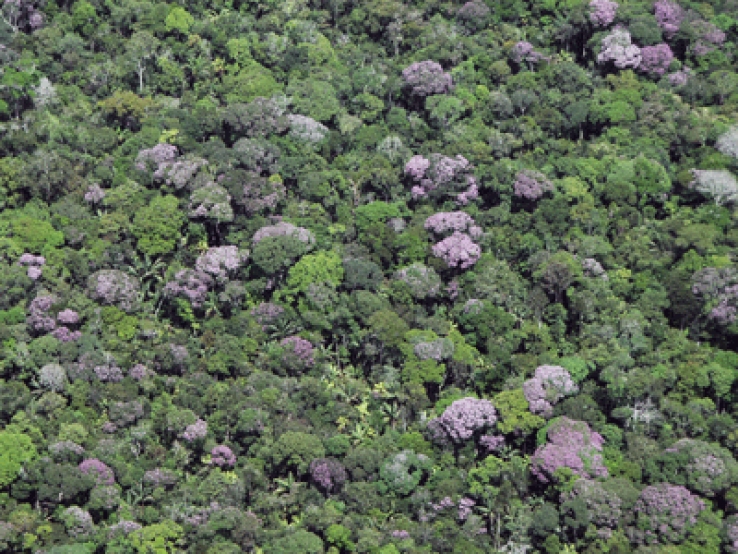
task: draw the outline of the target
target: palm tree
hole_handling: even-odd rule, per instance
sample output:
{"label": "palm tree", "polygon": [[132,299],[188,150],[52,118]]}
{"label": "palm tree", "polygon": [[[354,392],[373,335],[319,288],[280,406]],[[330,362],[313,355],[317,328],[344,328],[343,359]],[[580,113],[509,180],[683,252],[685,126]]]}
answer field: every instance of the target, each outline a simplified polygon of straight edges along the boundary
{"label": "palm tree", "polygon": [[155,297],[157,294],[157,290],[164,281],[164,274],[167,266],[161,258],[153,258],[145,253],[143,258],[135,258],[128,268],[128,273],[137,277],[142,285],[140,299],[142,302]]}

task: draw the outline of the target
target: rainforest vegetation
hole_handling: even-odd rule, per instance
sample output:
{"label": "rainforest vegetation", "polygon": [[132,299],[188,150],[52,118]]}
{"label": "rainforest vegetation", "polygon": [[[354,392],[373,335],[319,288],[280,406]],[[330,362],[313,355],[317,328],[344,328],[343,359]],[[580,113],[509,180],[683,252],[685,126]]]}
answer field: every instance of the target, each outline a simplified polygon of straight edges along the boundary
{"label": "rainforest vegetation", "polygon": [[738,0],[470,0],[196,0],[170,3],[145,0],[0,0],[0,552],[38,554],[413,554],[738,553],[738,58]]}

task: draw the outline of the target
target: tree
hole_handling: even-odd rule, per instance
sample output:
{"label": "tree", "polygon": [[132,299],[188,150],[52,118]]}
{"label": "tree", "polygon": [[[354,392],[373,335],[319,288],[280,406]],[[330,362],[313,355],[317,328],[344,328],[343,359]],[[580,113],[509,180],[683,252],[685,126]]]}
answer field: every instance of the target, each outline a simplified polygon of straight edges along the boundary
{"label": "tree", "polygon": [[159,40],[147,31],[138,31],[132,35],[130,39],[126,43],[126,53],[138,77],[138,90],[139,94],[143,92],[144,82],[144,74],[146,73],[151,62],[157,55],[160,48],[160,44]]}
{"label": "tree", "polygon": [[180,229],[184,219],[179,207],[179,201],[174,195],[155,196],[148,206],[138,211],[133,220],[132,231],[134,235],[138,240],[137,245],[141,252],[150,256],[156,256],[170,253],[175,247],[176,243],[180,236]]}
{"label": "tree", "polygon": [[190,218],[197,219],[203,219],[207,221],[213,221],[217,230],[219,224],[230,222],[234,219],[234,213],[231,204],[231,197],[226,188],[214,183],[209,183],[204,186],[195,190],[190,196],[190,201],[188,209]]}
{"label": "tree", "polygon": [[184,529],[173,521],[167,519],[159,523],[148,525],[139,530],[133,531],[129,536],[130,542],[137,554],[147,554],[151,553],[162,554],[173,554],[177,549],[181,539],[184,534]]}
{"label": "tree", "polygon": [[430,459],[422,454],[417,454],[410,450],[403,450],[386,460],[380,469],[380,482],[379,484],[380,492],[391,493],[398,496],[406,496],[410,494],[415,490],[426,473],[431,468],[431,463]]}
{"label": "tree", "polygon": [[269,451],[269,458],[276,474],[283,475],[289,472],[295,472],[299,475],[303,475],[308,471],[310,463],[314,460],[325,456],[325,451],[320,439],[316,435],[300,432],[288,431],[280,436]]}
{"label": "tree", "polygon": [[531,460],[531,473],[543,483],[548,483],[552,480],[557,481],[567,471],[583,477],[606,477],[608,473],[601,454],[604,441],[599,434],[591,431],[588,424],[584,422],[572,420],[566,417],[560,417],[552,421],[546,429],[547,443],[537,449]]}
{"label": "tree", "polygon": [[720,206],[738,201],[738,183],[730,172],[723,170],[716,170],[704,169],[706,170],[693,169],[691,174],[695,177],[690,186],[701,193],[712,196],[716,206]]}
{"label": "tree", "polygon": [[0,433],[0,487],[5,488],[18,478],[20,472],[23,465],[35,459],[38,454],[32,440],[28,435],[21,433],[16,433],[6,430]]}
{"label": "tree", "polygon": [[645,469],[652,482],[667,481],[676,485],[682,485],[703,496],[712,497],[727,489],[738,480],[738,464],[730,453],[724,448],[694,439],[682,439],[666,449],[660,455],[648,460]]}
{"label": "tree", "polygon": [[516,388],[515,390],[503,391],[494,397],[494,403],[499,415],[499,420],[497,426],[498,431],[504,434],[512,434],[525,436],[529,435],[540,428],[545,424],[545,420],[539,416],[531,413],[528,402],[525,397],[522,390]]}
{"label": "tree", "polygon": [[339,286],[342,282],[344,277],[344,269],[340,256],[335,252],[320,251],[314,254],[309,254],[301,258],[294,266],[289,269],[285,287],[281,294],[287,297],[296,294],[306,292],[311,284],[328,283],[335,287]]}
{"label": "tree", "polygon": [[694,527],[697,523],[697,517],[705,508],[704,502],[696,496],[691,494],[686,488],[666,483],[660,483],[644,489],[635,505],[636,526],[628,528],[627,532],[632,541],[641,544],[665,544],[682,542],[690,528]]}
{"label": "tree", "polygon": [[167,32],[176,31],[182,35],[188,35],[191,27],[195,21],[194,17],[186,10],[180,6],[176,6],[170,11],[165,20],[165,24]]}
{"label": "tree", "polygon": [[436,62],[429,60],[421,62],[415,62],[403,70],[402,75],[404,82],[409,88],[412,94],[418,96],[427,96],[437,94],[443,94],[453,90],[453,80],[450,74],[445,73],[441,65]]}
{"label": "tree", "polygon": [[11,28],[12,32],[16,33],[21,30],[29,29],[33,30],[42,26],[44,22],[43,14],[37,8],[37,3],[30,0],[18,0],[20,1],[5,2],[0,10],[0,19]]}
{"label": "tree", "polygon": [[612,62],[618,69],[633,68],[638,68],[642,60],[641,48],[631,43],[631,35],[627,30],[616,28],[612,33],[602,39],[600,53],[598,54],[597,61],[602,64]]}
{"label": "tree", "polygon": [[295,263],[298,259],[309,251],[309,246],[294,235],[280,235],[282,236],[267,237],[257,242],[252,249],[251,259],[256,266],[267,275],[271,276],[277,275],[286,270]]}
{"label": "tree", "polygon": [[87,1],[83,0],[73,4],[72,15],[72,22],[75,29],[83,36],[88,37],[93,35],[99,23],[99,19],[95,7]]}
{"label": "tree", "polygon": [[277,554],[324,554],[324,548],[323,541],[316,535],[305,530],[298,530],[293,533],[279,539],[273,541],[269,546],[268,551]]}
{"label": "tree", "polygon": [[726,155],[734,158],[738,158],[738,127],[735,126],[730,128],[717,139],[715,146],[717,150]]}
{"label": "tree", "polygon": [[442,415],[429,422],[428,426],[434,438],[441,443],[448,442],[458,445],[487,430],[491,430],[497,420],[497,413],[491,401],[468,397],[455,401],[444,411]]}
{"label": "tree", "polygon": [[590,0],[589,5],[590,10],[589,15],[590,20],[595,26],[602,27],[607,27],[614,21],[618,7],[618,3],[610,0]]}
{"label": "tree", "polygon": [[564,397],[578,392],[579,388],[573,381],[568,371],[559,366],[544,365],[538,367],[533,378],[526,381],[523,386],[523,391],[525,398],[530,404],[530,412],[547,417],[553,416],[553,405]]}

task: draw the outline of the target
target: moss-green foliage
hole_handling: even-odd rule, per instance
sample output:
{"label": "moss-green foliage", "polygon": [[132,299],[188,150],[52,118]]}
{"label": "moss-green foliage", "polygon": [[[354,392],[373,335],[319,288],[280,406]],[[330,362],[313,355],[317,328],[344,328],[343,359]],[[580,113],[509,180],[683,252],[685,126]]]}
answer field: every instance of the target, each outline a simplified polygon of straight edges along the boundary
{"label": "moss-green foliage", "polygon": [[524,435],[529,435],[544,425],[545,420],[539,416],[530,413],[529,405],[521,389],[516,390],[504,391],[495,396],[493,403],[499,413],[500,422],[498,424],[498,429],[503,433],[512,433]]}
{"label": "moss-green foliage", "polygon": [[21,433],[17,433],[6,430],[0,433],[0,488],[6,487],[18,478],[23,464],[31,461],[37,456],[37,452],[32,440],[28,435]]}
{"label": "moss-green foliage", "polygon": [[321,441],[317,436],[301,432],[295,432],[289,431],[280,436],[270,450],[270,458],[273,465],[283,474],[292,471],[303,475],[307,470],[309,465],[314,459],[324,457],[325,451]]}
{"label": "moss-green foliage", "polygon": [[170,195],[156,197],[145,207],[139,210],[133,220],[132,232],[138,240],[137,247],[142,253],[152,256],[169,253],[173,250],[177,241],[184,218],[180,210],[178,198]]}
{"label": "moss-green foliage", "polygon": [[344,270],[340,256],[335,252],[320,251],[314,254],[308,254],[302,258],[289,270],[284,291],[284,295],[288,297],[295,294],[306,292],[311,284],[327,283],[336,286],[340,285],[344,276]]}
{"label": "moss-green foliage", "polygon": [[303,530],[299,530],[295,532],[274,541],[269,546],[269,551],[278,554],[322,554],[325,552],[323,542],[318,536],[313,533]]}
{"label": "moss-green foliage", "polygon": [[21,213],[9,216],[5,225],[3,221],[0,221],[0,229],[5,228],[5,236],[9,237],[16,251],[38,254],[47,252],[52,248],[62,245],[64,241],[64,236],[62,232],[56,230],[49,221],[38,219]]}

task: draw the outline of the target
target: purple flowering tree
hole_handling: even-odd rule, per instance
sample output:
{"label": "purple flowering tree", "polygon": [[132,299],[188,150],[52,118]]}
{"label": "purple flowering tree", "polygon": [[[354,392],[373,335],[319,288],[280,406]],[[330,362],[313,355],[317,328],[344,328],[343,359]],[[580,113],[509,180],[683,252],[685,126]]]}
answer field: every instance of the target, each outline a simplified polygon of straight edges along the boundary
{"label": "purple flowering tree", "polygon": [[206,437],[208,430],[208,426],[207,422],[199,418],[193,424],[187,425],[181,436],[186,442],[193,443],[201,440]]}
{"label": "purple flowering tree", "polygon": [[51,335],[58,340],[65,343],[70,342],[75,342],[81,339],[82,335],[81,331],[77,330],[73,331],[66,327],[60,326],[62,327],[58,327],[51,332]]}
{"label": "purple flowering tree", "polygon": [[473,32],[483,28],[486,24],[491,11],[487,5],[481,0],[473,0],[465,3],[457,12],[456,17],[463,25]]}
{"label": "purple flowering tree", "polygon": [[536,369],[534,377],[523,384],[523,392],[532,413],[550,418],[553,414],[553,405],[565,397],[576,393],[579,389],[567,370],[560,366],[542,365]]}
{"label": "purple flowering tree", "polygon": [[443,259],[449,267],[458,267],[465,269],[472,266],[478,259],[481,254],[481,248],[471,238],[479,238],[483,233],[481,228],[475,225],[474,220],[464,212],[440,212],[426,219],[425,228],[437,234],[443,234],[453,230],[453,235],[447,237],[432,247],[432,251],[435,256]]}
{"label": "purple flowering tree", "polygon": [[412,196],[415,200],[427,197],[451,197],[460,205],[466,205],[471,201],[479,198],[476,178],[472,175],[473,167],[467,159],[460,155],[453,158],[438,154],[431,154],[428,158],[418,155],[412,157],[405,166],[405,174],[415,183],[411,190]]}
{"label": "purple flowering tree", "polygon": [[442,415],[428,422],[428,428],[434,440],[442,444],[460,445],[479,435],[483,434],[494,426],[497,420],[497,411],[489,400],[467,397],[454,402],[446,408]]}
{"label": "purple flowering tree", "polygon": [[669,45],[663,43],[653,46],[646,46],[641,49],[642,60],[638,68],[642,72],[661,77],[665,74],[674,59],[674,55]]}
{"label": "purple flowering tree", "polygon": [[472,217],[464,212],[456,211],[458,212],[439,212],[427,218],[424,225],[425,229],[429,230],[436,234],[441,235],[451,232],[468,232],[472,237],[477,238],[482,235],[482,229],[476,225]]}
{"label": "purple flowering tree", "polygon": [[728,267],[719,269],[709,267],[696,271],[692,278],[692,290],[693,294],[704,301],[710,319],[721,325],[727,325],[734,322],[738,314],[738,273],[732,268]]}
{"label": "purple flowering tree", "polygon": [[525,169],[518,172],[513,187],[513,192],[516,197],[534,201],[539,199],[547,192],[555,190],[553,184],[545,175],[537,171]]}
{"label": "purple flowering tree", "polygon": [[41,295],[34,298],[28,306],[28,315],[26,321],[29,328],[37,333],[41,333],[53,331],[56,327],[56,320],[48,314],[49,311],[57,300],[53,295]]}
{"label": "purple flowering tree", "polygon": [[105,304],[114,305],[126,312],[131,312],[136,309],[138,302],[140,290],[140,284],[138,279],[120,270],[101,270],[92,274],[88,279],[88,290],[91,297]]}
{"label": "purple flowering tree", "polygon": [[79,314],[73,310],[69,309],[65,309],[57,314],[57,322],[62,325],[53,330],[50,334],[62,342],[71,342],[79,340],[82,336],[82,333],[78,330],[73,330],[69,328],[75,326],[80,322]]}
{"label": "purple flowering tree", "polygon": [[402,73],[402,77],[405,84],[410,90],[413,95],[422,97],[439,94],[445,94],[452,91],[454,87],[451,75],[445,72],[439,63],[427,59],[426,61],[416,62],[404,69]]}
{"label": "purple flowering tree", "polygon": [[683,485],[698,494],[711,498],[729,488],[738,481],[738,464],[729,451],[722,447],[696,439],[681,439],[665,450],[647,464],[647,472],[653,481],[667,480],[673,483]]}
{"label": "purple flowering tree", "polygon": [[152,178],[156,181],[161,181],[165,179],[167,173],[179,156],[177,147],[167,143],[160,143],[149,149],[144,149],[139,152],[135,161],[135,166],[139,171],[152,173]]}
{"label": "purple flowering tree", "polygon": [[232,450],[228,446],[222,445],[217,445],[211,451],[211,463],[217,467],[226,468],[231,468],[235,466],[236,462],[236,457]]}
{"label": "purple flowering tree", "polygon": [[459,155],[453,158],[439,154],[432,154],[427,158],[419,155],[411,157],[405,165],[405,174],[416,184],[411,188],[412,195],[415,200],[427,197],[452,197],[458,205],[465,206],[470,202],[479,198],[479,190],[476,179],[472,173],[474,168],[464,156]]}
{"label": "purple flowering tree", "polygon": [[33,0],[2,0],[2,5],[0,5],[0,18],[11,30],[14,34],[20,31],[33,31],[43,26],[44,20],[43,12],[39,12],[40,2]]}
{"label": "purple flowering tree", "polygon": [[201,307],[207,298],[208,291],[213,286],[213,279],[208,273],[199,270],[185,269],[177,272],[174,277],[173,281],[168,282],[164,288],[164,294],[169,297],[180,297],[189,300],[193,307],[197,308]]}
{"label": "purple flowering tree", "polygon": [[630,34],[625,28],[616,27],[611,34],[602,39],[600,52],[597,58],[598,63],[603,64],[611,62],[619,69],[634,68],[638,68],[641,62],[642,57],[640,48],[632,43]]}
{"label": "purple flowering tree", "polygon": [[675,2],[671,0],[657,0],[654,4],[654,12],[658,25],[664,32],[667,38],[673,37],[678,31],[685,16],[685,11]]}
{"label": "purple flowering tree", "polygon": [[237,175],[226,176],[225,181],[234,183],[228,186],[237,203],[243,206],[245,212],[250,215],[274,210],[286,197],[286,189],[281,178],[276,175],[268,178],[262,176],[255,172],[242,172],[241,179],[235,182]]}
{"label": "purple flowering tree", "polygon": [[67,325],[74,325],[78,323],[80,319],[79,314],[75,311],[67,308],[57,314],[57,322]]}
{"label": "purple flowering tree", "polygon": [[[57,300],[54,296],[48,295],[44,296],[38,296],[29,304],[28,311],[27,324],[31,330],[39,334],[47,332],[57,339],[63,342],[72,342],[80,339],[82,335],[80,331],[71,331],[68,327],[62,326],[57,326],[57,322],[62,323],[75,321],[69,325],[72,325],[78,321],[78,317],[76,313],[71,310],[65,310],[59,313],[56,320],[48,312]],[[76,320],[72,316],[77,316]]]}
{"label": "purple flowering tree", "polygon": [[272,238],[280,236],[292,236],[307,245],[312,246],[315,242],[314,235],[307,229],[299,227],[287,222],[279,222],[277,224],[260,228],[254,235],[252,241],[255,246],[262,240],[266,238]]}
{"label": "purple flowering tree", "polygon": [[726,39],[726,34],[713,23],[699,19],[691,23],[692,31],[697,37],[696,41],[691,46],[691,51],[698,56],[703,56],[722,46]]}
{"label": "purple flowering tree", "polygon": [[577,476],[588,478],[607,477],[608,471],[604,464],[602,454],[603,438],[597,433],[590,430],[589,425],[585,422],[573,420],[566,417],[561,417],[552,421],[547,430],[547,443],[537,449],[531,460],[531,471],[543,484],[558,480],[557,474],[558,470],[567,469]]}
{"label": "purple flowering tree", "polygon": [[479,445],[483,448],[488,452],[497,452],[501,450],[505,445],[505,440],[504,436],[498,435],[482,435],[479,440]]}
{"label": "purple flowering tree", "polygon": [[595,27],[607,27],[614,21],[617,11],[618,3],[610,0],[591,0],[589,4],[589,19]]}
{"label": "purple flowering tree", "polygon": [[442,259],[450,268],[466,269],[474,265],[478,260],[481,255],[481,250],[480,246],[473,242],[470,236],[464,233],[454,232],[451,236],[444,239],[432,247],[432,251],[435,256]]}
{"label": "purple flowering tree", "polygon": [[122,371],[113,360],[108,360],[107,362],[99,365],[96,365],[93,370],[96,377],[102,382],[119,382],[123,380],[124,376]]}
{"label": "purple flowering tree", "polygon": [[115,482],[115,477],[112,469],[108,467],[105,463],[96,458],[89,458],[80,463],[78,467],[81,473],[85,475],[94,477],[96,481],[97,485],[113,485]]}
{"label": "purple flowering tree", "polygon": [[281,363],[289,372],[298,373],[306,370],[312,367],[315,362],[313,345],[308,341],[296,335],[284,338],[279,342],[282,349],[282,356]]}
{"label": "purple flowering tree", "polygon": [[338,491],[347,480],[347,474],[345,469],[339,461],[331,458],[317,458],[311,462],[309,469],[311,480],[319,489],[328,494]]}
{"label": "purple flowering tree", "polygon": [[525,62],[531,67],[542,60],[546,59],[546,56],[536,51],[534,47],[531,43],[524,41],[519,41],[511,48],[510,55],[511,60],[517,64],[521,64]]}
{"label": "purple flowering tree", "polygon": [[668,79],[670,84],[675,87],[680,87],[685,85],[688,81],[692,70],[688,67],[683,67],[683,68],[673,73],[669,74]]}
{"label": "purple flowering tree", "polygon": [[95,532],[95,527],[93,519],[89,512],[77,506],[73,506],[68,508],[61,513],[61,519],[65,526],[68,535],[74,538],[81,538],[79,539],[90,538]]}
{"label": "purple flowering tree", "polygon": [[663,483],[646,487],[642,492],[634,507],[636,525],[628,528],[628,535],[633,543],[650,545],[678,543],[685,539],[687,533],[697,522],[697,517],[705,508],[704,502],[684,487]]}
{"label": "purple flowering tree", "polygon": [[264,331],[276,325],[280,319],[285,313],[285,309],[280,305],[272,303],[265,303],[263,302],[249,312],[261,326]]}
{"label": "purple flowering tree", "polygon": [[99,184],[95,183],[90,185],[85,193],[84,198],[85,202],[86,202],[92,206],[96,206],[100,204],[105,197],[106,196],[105,191],[101,188]]}
{"label": "purple flowering tree", "polygon": [[194,183],[196,175],[201,174],[200,170],[208,165],[207,159],[187,155],[171,162],[165,165],[165,168],[158,174],[165,183],[173,186],[178,190],[182,189]]}
{"label": "purple flowering tree", "polygon": [[223,284],[248,260],[248,253],[240,251],[237,246],[222,246],[220,247],[211,247],[197,258],[195,266],[196,270],[207,274],[214,278],[216,282]]}
{"label": "purple flowering tree", "polygon": [[46,262],[45,256],[36,256],[29,253],[24,253],[18,260],[19,265],[27,267],[27,273],[28,277],[35,281],[41,277],[42,273],[42,269]]}
{"label": "purple flowering tree", "polygon": [[154,375],[154,372],[150,370],[144,365],[139,363],[131,367],[129,371],[129,376],[135,381],[141,381],[145,379]]}

